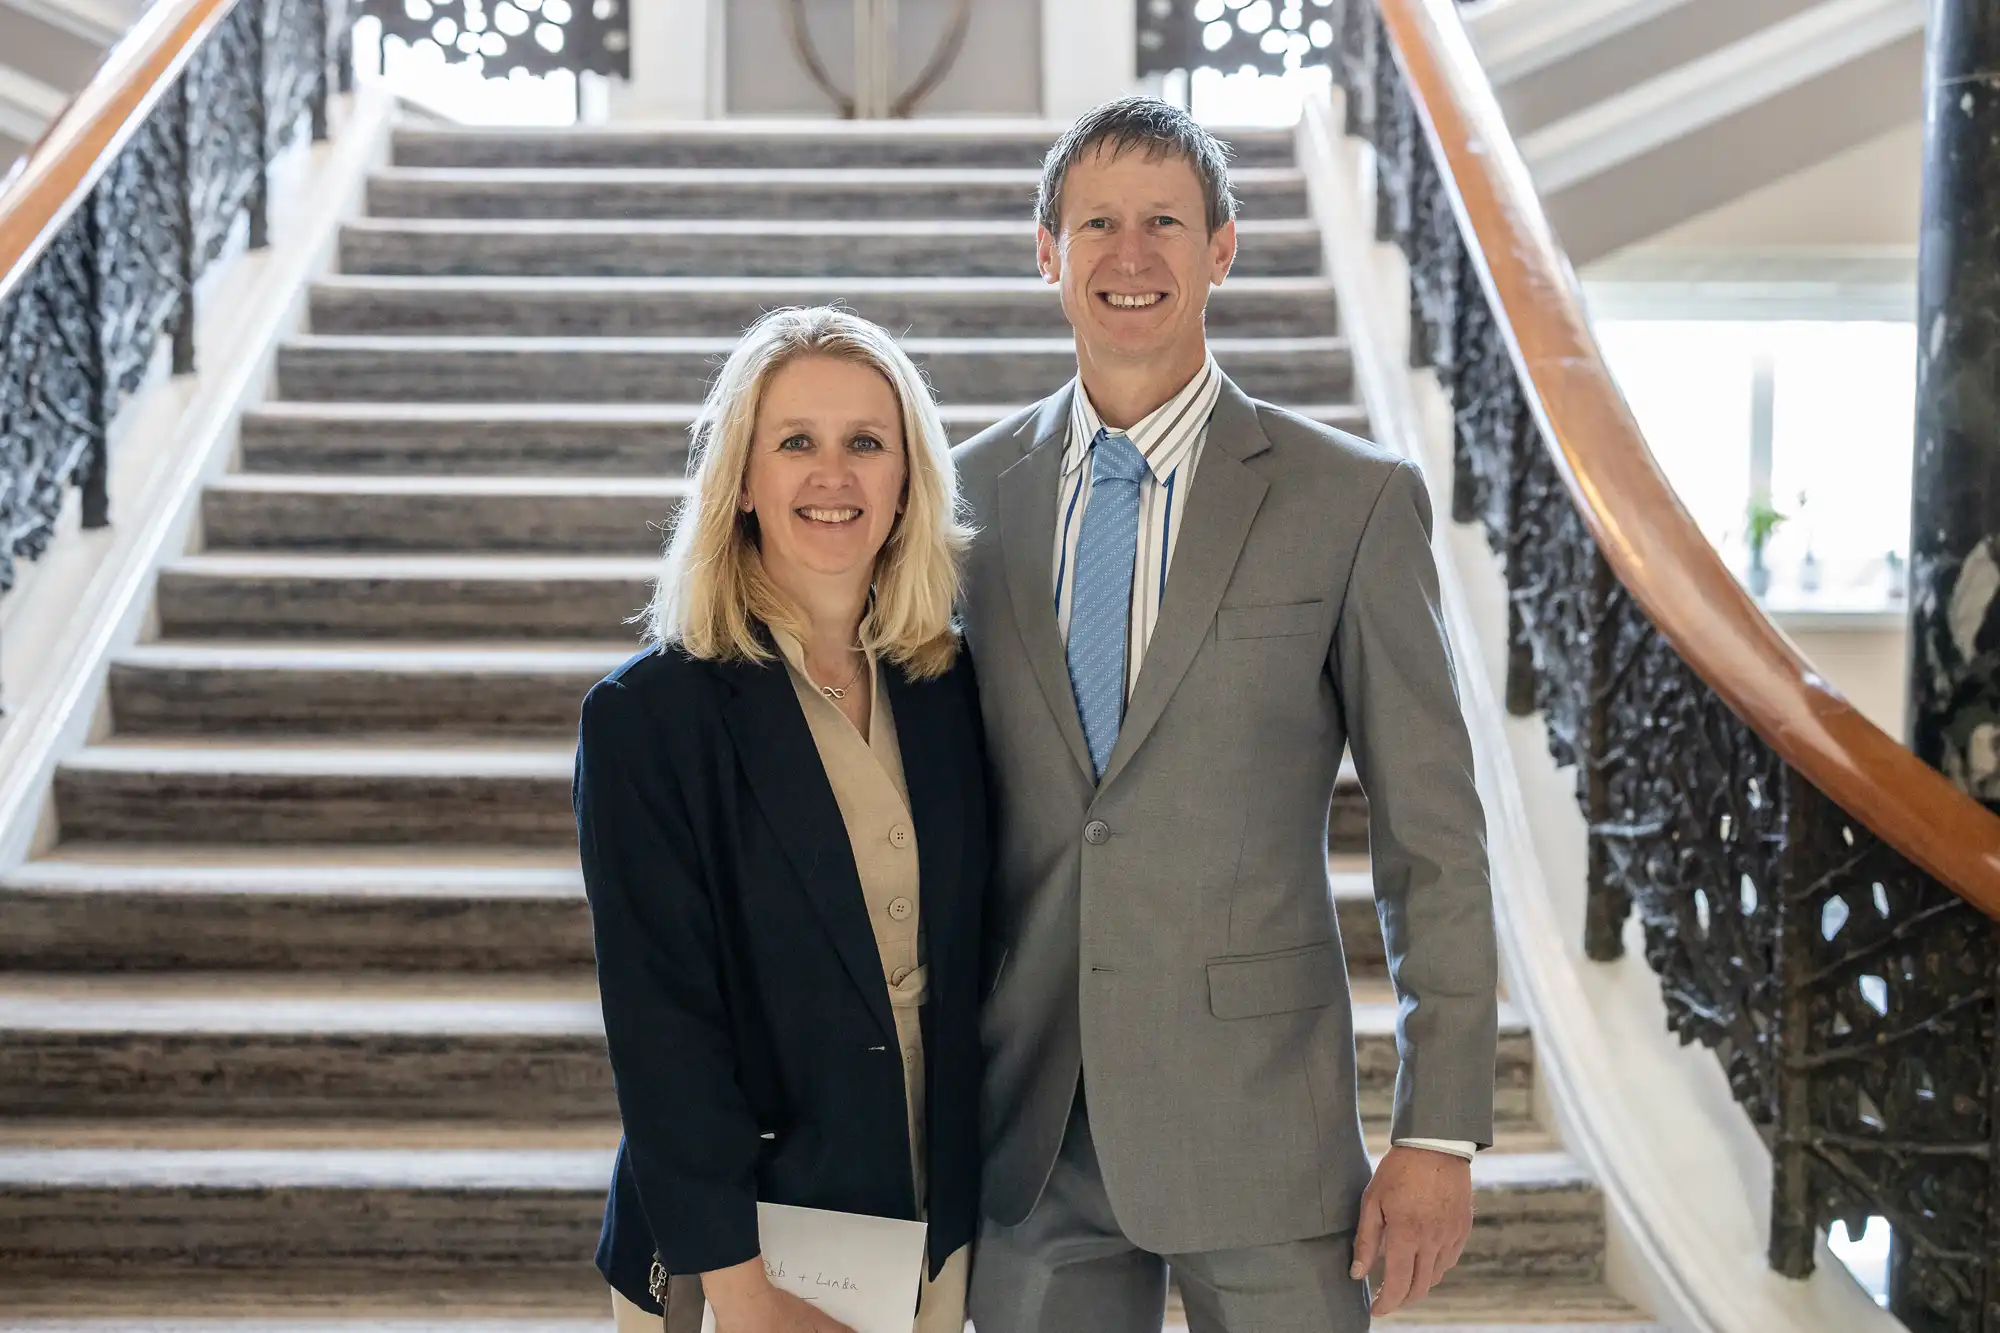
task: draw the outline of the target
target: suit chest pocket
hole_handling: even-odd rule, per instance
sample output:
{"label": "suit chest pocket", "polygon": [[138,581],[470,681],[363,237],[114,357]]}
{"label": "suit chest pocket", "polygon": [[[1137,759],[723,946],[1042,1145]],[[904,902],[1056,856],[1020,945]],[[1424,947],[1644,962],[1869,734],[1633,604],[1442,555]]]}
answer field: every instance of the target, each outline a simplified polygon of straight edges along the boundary
{"label": "suit chest pocket", "polygon": [[1281,637],[1311,634],[1321,629],[1325,607],[1323,599],[1288,604],[1224,607],[1219,609],[1217,619],[1217,639],[1224,641]]}

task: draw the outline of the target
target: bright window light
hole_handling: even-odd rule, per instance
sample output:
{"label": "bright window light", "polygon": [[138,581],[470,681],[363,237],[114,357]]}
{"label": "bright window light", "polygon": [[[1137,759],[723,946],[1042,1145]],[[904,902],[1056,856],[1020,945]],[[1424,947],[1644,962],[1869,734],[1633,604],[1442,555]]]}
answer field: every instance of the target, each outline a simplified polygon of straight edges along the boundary
{"label": "bright window light", "polygon": [[1863,1288],[1869,1292],[1879,1306],[1887,1307],[1890,1240],[1890,1229],[1885,1219],[1879,1216],[1870,1216],[1860,1237],[1851,1237],[1844,1222],[1836,1222],[1828,1233],[1828,1248],[1850,1271]]}
{"label": "bright window light", "polygon": [[1769,499],[1786,519],[1766,545],[1772,604],[1803,609],[1884,609],[1900,603],[1908,550],[1915,401],[1915,326],[1903,321],[1731,321],[1608,319],[1595,325],[1604,354],[1662,470],[1710,541],[1739,572],[1749,564],[1745,532],[1753,479],[1754,386],[1760,361],[1770,370]]}
{"label": "bright window light", "polygon": [[[576,123],[576,75],[565,70],[534,78],[516,70],[505,78],[487,78],[482,54],[457,63],[447,63],[439,46],[428,43],[410,45],[394,38],[382,47],[379,21],[365,18],[356,24],[354,41],[364,77],[373,74],[414,105],[455,121],[479,125],[560,126]],[[460,33],[448,19],[439,19],[437,36],[439,42],[466,43],[472,51],[499,46],[500,35]],[[496,10],[496,25],[504,31],[528,28],[523,12],[546,8],[537,0],[524,4],[501,4]],[[383,59],[379,75],[372,70],[372,53],[382,49]],[[555,34],[559,46],[561,29],[540,24]]]}

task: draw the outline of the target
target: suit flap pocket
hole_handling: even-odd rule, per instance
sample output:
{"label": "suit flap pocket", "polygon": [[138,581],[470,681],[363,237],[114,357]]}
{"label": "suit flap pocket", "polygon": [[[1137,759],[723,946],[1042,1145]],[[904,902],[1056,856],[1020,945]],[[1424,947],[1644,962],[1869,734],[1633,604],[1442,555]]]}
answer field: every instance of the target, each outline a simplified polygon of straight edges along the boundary
{"label": "suit flap pocket", "polygon": [[1218,1018],[1233,1019],[1322,1007],[1333,1002],[1339,993],[1342,968],[1332,941],[1273,953],[1214,959],[1207,964],[1211,1011]]}
{"label": "suit flap pocket", "polygon": [[1320,600],[1287,604],[1220,608],[1218,615],[1218,638],[1225,640],[1308,634],[1320,628],[1325,603]]}

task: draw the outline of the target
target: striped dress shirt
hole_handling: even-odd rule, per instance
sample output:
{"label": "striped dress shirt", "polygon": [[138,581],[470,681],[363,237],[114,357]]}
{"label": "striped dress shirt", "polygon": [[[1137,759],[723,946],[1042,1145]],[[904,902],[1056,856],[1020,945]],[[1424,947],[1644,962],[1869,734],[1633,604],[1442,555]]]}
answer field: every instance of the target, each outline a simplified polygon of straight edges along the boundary
{"label": "striped dress shirt", "polygon": [[[1190,487],[1223,380],[1211,354],[1197,374],[1176,395],[1125,432],[1149,465],[1149,476],[1141,482],[1138,543],[1127,635],[1125,695],[1131,696],[1158,619]],[[1079,379],[1074,393],[1058,498],[1059,507],[1053,563],[1056,614],[1063,642],[1068,643],[1077,546],[1092,485],[1091,450],[1103,422]],[[1410,1137],[1394,1140],[1398,1146],[1422,1148],[1468,1159],[1475,1154],[1477,1145],[1463,1141]]]}
{"label": "striped dress shirt", "polygon": [[[1177,394],[1125,432],[1148,464],[1149,475],[1141,481],[1138,538],[1127,634],[1125,696],[1129,699],[1157,621],[1188,492],[1221,387],[1221,375],[1211,355],[1200,370]],[[1092,486],[1091,452],[1098,432],[1104,424],[1079,379],[1073,397],[1059,493],[1053,570],[1056,614],[1063,641],[1068,642],[1078,542]]]}

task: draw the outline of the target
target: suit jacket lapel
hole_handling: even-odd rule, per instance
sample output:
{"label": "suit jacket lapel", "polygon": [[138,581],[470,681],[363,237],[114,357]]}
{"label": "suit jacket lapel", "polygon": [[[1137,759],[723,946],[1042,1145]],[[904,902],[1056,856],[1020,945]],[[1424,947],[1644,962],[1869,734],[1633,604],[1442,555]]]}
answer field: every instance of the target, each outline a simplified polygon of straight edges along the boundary
{"label": "suit jacket lapel", "polygon": [[1025,456],[1006,470],[999,479],[999,523],[1006,580],[1022,644],[1057,725],[1087,781],[1096,781],[1077,709],[1054,607],[1054,571],[1052,567],[1061,466],[1075,381],[1045,401],[1036,421],[1035,441]]}
{"label": "suit jacket lapel", "polygon": [[1243,461],[1270,448],[1251,401],[1225,376],[1193,480],[1158,619],[1101,786],[1113,781],[1156,724],[1206,638],[1269,483]]}
{"label": "suit jacket lapel", "polygon": [[886,1037],[894,1042],[895,1030],[881,964],[844,821],[801,708],[782,663],[764,665],[732,664],[720,667],[736,691],[724,714],[746,777],[770,826],[818,913],[838,953]]}
{"label": "suit jacket lapel", "polygon": [[895,723],[918,848],[921,915],[932,948],[927,961],[936,976],[959,963],[942,944],[957,934],[946,925],[959,907],[960,858],[967,817],[958,766],[964,759],[948,747],[957,730],[943,705],[951,688],[942,682],[913,683],[896,667],[884,663],[885,680]]}

